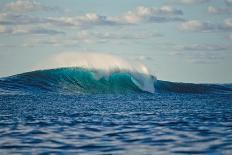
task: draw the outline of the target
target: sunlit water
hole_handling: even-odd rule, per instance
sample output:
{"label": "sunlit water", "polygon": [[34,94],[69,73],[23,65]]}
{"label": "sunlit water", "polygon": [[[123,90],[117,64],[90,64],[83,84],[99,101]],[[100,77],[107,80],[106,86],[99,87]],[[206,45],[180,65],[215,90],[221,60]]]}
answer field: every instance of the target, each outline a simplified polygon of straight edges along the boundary
{"label": "sunlit water", "polygon": [[119,94],[78,94],[62,95],[58,93],[10,94],[0,94],[0,150],[1,154],[33,153],[37,154],[41,153],[51,153],[114,154],[170,154],[174,153],[179,154],[192,154],[196,153],[203,154],[231,154],[232,150],[232,94],[203,94],[157,93],[153,94],[143,93]]}

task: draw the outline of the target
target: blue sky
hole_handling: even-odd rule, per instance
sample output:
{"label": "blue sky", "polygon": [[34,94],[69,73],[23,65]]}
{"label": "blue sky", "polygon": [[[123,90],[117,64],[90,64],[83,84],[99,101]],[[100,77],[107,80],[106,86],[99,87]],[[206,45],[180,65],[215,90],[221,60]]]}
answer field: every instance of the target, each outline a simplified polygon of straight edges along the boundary
{"label": "blue sky", "polygon": [[104,53],[116,55],[134,61],[139,61],[147,65],[156,75],[158,79],[174,81],[189,82],[232,83],[232,77],[232,0],[123,0],[112,1],[108,0],[21,0],[0,0],[0,76],[6,76],[29,71],[49,57],[60,53],[67,52],[86,53],[84,52]]}

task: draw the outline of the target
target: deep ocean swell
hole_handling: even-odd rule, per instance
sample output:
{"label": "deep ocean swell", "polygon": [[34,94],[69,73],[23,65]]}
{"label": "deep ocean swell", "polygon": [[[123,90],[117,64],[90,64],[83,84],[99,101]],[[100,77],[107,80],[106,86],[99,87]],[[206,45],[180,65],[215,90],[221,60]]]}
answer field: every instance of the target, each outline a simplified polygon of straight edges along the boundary
{"label": "deep ocean swell", "polygon": [[0,79],[0,154],[231,154],[232,150],[232,88],[231,84],[201,84],[179,83],[157,80],[154,76],[125,70],[114,70],[110,72],[106,72],[99,70],[92,70],[80,68],[57,68],[59,69],[42,70],[34,71],[3,78]]}

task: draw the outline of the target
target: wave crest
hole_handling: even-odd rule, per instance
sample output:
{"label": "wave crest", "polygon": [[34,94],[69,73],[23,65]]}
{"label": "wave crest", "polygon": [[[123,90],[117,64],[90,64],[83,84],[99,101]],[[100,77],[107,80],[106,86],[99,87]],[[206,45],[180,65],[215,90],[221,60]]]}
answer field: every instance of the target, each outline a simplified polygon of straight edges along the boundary
{"label": "wave crest", "polygon": [[[141,91],[147,92],[154,93],[155,90],[153,85],[155,78],[149,74],[149,76],[144,74],[127,71],[118,70],[111,73],[107,75],[104,71],[100,70],[91,70],[83,68],[71,67],[67,68],[61,68],[57,69],[41,70],[20,74],[3,79],[0,81],[0,85],[7,87],[10,89],[15,89],[23,90],[21,89],[28,90],[42,90],[58,92],[67,92],[90,93],[113,93],[136,92],[143,92]],[[4,85],[2,84],[4,81]]]}

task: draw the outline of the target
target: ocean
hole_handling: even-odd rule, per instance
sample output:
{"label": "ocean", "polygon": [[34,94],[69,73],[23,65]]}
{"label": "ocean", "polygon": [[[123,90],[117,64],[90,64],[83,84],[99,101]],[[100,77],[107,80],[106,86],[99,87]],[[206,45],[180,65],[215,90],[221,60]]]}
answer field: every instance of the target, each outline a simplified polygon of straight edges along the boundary
{"label": "ocean", "polygon": [[232,150],[232,84],[199,84],[171,82],[159,80],[152,76],[119,70],[115,70],[102,77],[102,70],[92,70],[81,68],[70,67],[54,69],[41,70],[0,78],[0,154],[117,154],[231,154]]}

